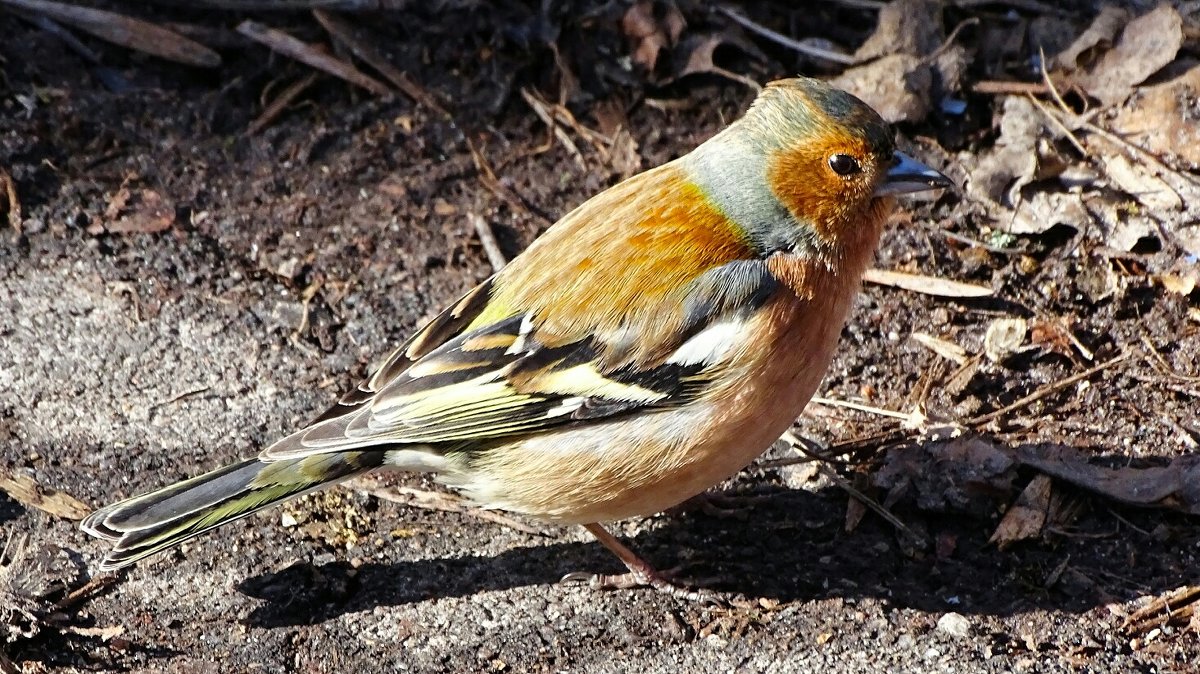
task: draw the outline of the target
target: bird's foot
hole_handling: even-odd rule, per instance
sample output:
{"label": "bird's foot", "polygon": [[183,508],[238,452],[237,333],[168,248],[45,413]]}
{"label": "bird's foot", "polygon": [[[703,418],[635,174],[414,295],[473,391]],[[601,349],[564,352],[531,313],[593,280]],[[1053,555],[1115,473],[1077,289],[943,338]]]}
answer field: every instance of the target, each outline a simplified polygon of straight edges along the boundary
{"label": "bird's foot", "polygon": [[623,590],[644,587],[650,588],[676,598],[696,602],[719,604],[725,603],[724,597],[719,593],[708,589],[693,586],[675,579],[680,569],[676,568],[663,571],[658,571],[647,566],[646,568],[631,569],[628,573],[611,575],[582,572],[569,573],[560,580],[564,583],[584,583],[595,590]]}
{"label": "bird's foot", "polygon": [[566,583],[585,583],[590,587],[596,589],[628,589],[640,587],[648,587],[676,598],[699,602],[726,603],[721,594],[711,590],[694,587],[676,580],[675,576],[681,571],[678,567],[663,572],[657,570],[597,524],[583,525],[607,548],[619,557],[629,571],[624,574],[609,575],[578,572],[567,574],[560,581]]}

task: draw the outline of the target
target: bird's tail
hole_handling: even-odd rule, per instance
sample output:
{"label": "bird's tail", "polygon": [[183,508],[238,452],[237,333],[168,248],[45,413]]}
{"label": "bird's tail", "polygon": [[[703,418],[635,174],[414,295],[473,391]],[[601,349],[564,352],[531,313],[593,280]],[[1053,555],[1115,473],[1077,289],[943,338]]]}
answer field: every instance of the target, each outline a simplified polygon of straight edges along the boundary
{"label": "bird's tail", "polygon": [[251,459],[236,463],[150,493],[128,499],[97,510],[85,519],[81,526],[87,533],[115,542],[115,546],[102,562],[101,570],[117,569],[173,546],[228,522],[241,518],[277,503],[329,485],[384,464],[386,451],[341,452],[313,455],[296,459],[267,462]]}

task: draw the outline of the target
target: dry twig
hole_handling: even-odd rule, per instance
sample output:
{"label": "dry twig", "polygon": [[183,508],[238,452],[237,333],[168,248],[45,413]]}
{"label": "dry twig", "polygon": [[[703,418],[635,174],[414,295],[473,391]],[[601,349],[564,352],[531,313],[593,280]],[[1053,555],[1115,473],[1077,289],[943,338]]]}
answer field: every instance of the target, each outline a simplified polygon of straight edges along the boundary
{"label": "dry twig", "polygon": [[858,62],[853,56],[823,48],[818,46],[791,38],[755,22],[747,17],[732,9],[718,6],[717,11],[729,18],[743,27],[784,47],[812,57],[843,65],[853,65]]}
{"label": "dry twig", "polygon": [[180,63],[201,67],[219,67],[222,61],[218,54],[204,46],[177,33],[152,23],[114,12],[45,0],[0,0],[0,5],[40,14],[82,30],[108,42]]}
{"label": "dry twig", "polygon": [[432,95],[417,84],[405,72],[398,69],[385,57],[357,35],[354,27],[347,21],[328,11],[321,9],[314,9],[312,13],[317,20],[333,38],[347,47],[352,54],[368,64],[382,75],[400,91],[417,103],[426,107],[447,119],[451,115],[440,105]]}
{"label": "dry twig", "polygon": [[498,272],[507,265],[507,260],[500,248],[490,225],[486,219],[475,213],[468,213],[468,218],[479,236],[481,244],[493,268],[493,272]]}
{"label": "dry twig", "polygon": [[384,96],[391,94],[391,90],[385,85],[355,68],[352,64],[325,53],[306,43],[282,31],[271,28],[252,20],[246,20],[237,26],[238,32],[258,42],[279,53],[294,59],[365,89],[377,95]]}
{"label": "dry twig", "polygon": [[263,111],[247,128],[246,135],[253,136],[272,124],[298,97],[319,79],[319,73],[313,72],[298,80],[287,87],[267,105]]}
{"label": "dry twig", "polygon": [[989,423],[1009,413],[1027,406],[1053,393],[1073,385],[1126,360],[1130,357],[1130,353],[1124,353],[1112,359],[1081,372],[1041,388],[1009,405],[989,413],[974,417],[963,423],[968,426],[977,426]]}

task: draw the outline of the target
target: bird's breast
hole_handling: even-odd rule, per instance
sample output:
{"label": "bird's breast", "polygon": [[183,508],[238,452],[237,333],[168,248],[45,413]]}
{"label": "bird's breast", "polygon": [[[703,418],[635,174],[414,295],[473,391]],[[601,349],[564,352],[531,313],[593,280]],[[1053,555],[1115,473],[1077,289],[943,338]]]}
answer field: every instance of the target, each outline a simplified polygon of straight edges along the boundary
{"label": "bird's breast", "polygon": [[566,523],[583,523],[614,520],[660,512],[715,485],[749,464],[787,430],[815,392],[829,363],[857,283],[856,277],[848,288],[816,277],[805,296],[785,291],[773,298],[746,324],[747,339],[729,361],[726,381],[712,394],[676,409],[641,414],[524,438],[507,446],[491,449],[473,471],[446,478],[480,504]]}

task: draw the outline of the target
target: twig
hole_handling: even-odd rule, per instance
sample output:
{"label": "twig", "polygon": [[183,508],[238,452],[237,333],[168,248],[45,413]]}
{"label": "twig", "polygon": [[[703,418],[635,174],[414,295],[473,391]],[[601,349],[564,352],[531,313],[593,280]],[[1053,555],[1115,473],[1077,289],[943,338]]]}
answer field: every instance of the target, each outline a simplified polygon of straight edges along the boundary
{"label": "twig", "polygon": [[495,195],[510,205],[516,212],[533,215],[546,224],[551,224],[552,220],[539,210],[531,207],[525,201],[502,184],[488,163],[482,152],[475,145],[468,136],[466,142],[479,175],[480,182]]}
{"label": "twig", "polygon": [[1200,188],[1200,180],[1173,168],[1165,163],[1154,154],[1127,140],[1100,127],[1088,121],[1082,121],[1080,126],[1090,132],[1096,134],[1112,143],[1124,148],[1127,152],[1153,164],[1161,170],[1182,180],[1189,183],[1194,187]]}
{"label": "twig", "polygon": [[586,171],[588,167],[580,150],[556,121],[554,116],[549,110],[548,104],[541,100],[527,89],[523,87],[520,92],[523,98],[536,114],[550,129],[553,134],[566,149],[580,168]]}
{"label": "twig", "polygon": [[853,65],[858,62],[853,56],[819,47],[799,41],[768,28],[729,8],[718,6],[717,11],[750,31],[775,42],[780,45],[811,57],[817,58],[844,65]]}
{"label": "twig", "polygon": [[[1028,100],[1057,128],[1065,135],[1071,143],[1084,158],[1088,158],[1090,155],[1084,146],[1070,129],[1040,101],[1031,94],[1027,94]],[[1054,91],[1051,85],[1049,90]]]}
{"label": "twig", "polygon": [[314,9],[312,14],[332,37],[347,47],[355,56],[368,64],[382,75],[399,90],[418,104],[426,107],[445,118],[451,117],[450,113],[441,106],[433,96],[413,81],[405,72],[398,69],[380,53],[357,37],[353,25],[328,11],[321,9]]}
{"label": "twig", "polygon": [[1196,383],[1200,382],[1200,376],[1190,376],[1177,373],[1174,369],[1165,359],[1155,347],[1149,338],[1146,334],[1141,334],[1141,342],[1146,346],[1155,361],[1159,366],[1160,373],[1177,380],[1189,383]]}
{"label": "twig", "polygon": [[1115,358],[1037,390],[1033,393],[1022,398],[1011,404],[992,412],[974,417],[963,423],[968,426],[976,426],[986,424],[1004,415],[1027,406],[1051,394],[1074,384],[1126,360],[1130,357],[1130,353],[1123,353]]}
{"label": "twig", "polygon": [[1047,88],[1044,83],[1013,81],[981,80],[969,86],[974,93],[997,95],[1011,95],[1026,94],[1043,95],[1047,93]]}
{"label": "twig", "polygon": [[507,265],[507,260],[500,248],[490,225],[486,219],[473,212],[467,215],[478,235],[482,246],[493,268],[493,272],[498,272]]}
{"label": "twig", "polygon": [[277,52],[363,88],[377,95],[384,96],[390,95],[391,91],[386,85],[356,69],[353,65],[335,57],[321,52],[312,46],[282,31],[271,28],[251,20],[246,20],[237,26],[237,31]]}
{"label": "twig", "polygon": [[152,410],[175,403],[188,397],[202,393],[211,389],[210,384],[197,388],[182,392],[168,399],[151,404],[148,409]]}
{"label": "twig", "polygon": [[0,167],[0,183],[2,183],[4,191],[3,195],[7,203],[7,220],[10,226],[19,234],[22,230],[22,206],[17,193],[15,182],[11,175],[4,167]]}
{"label": "twig", "polygon": [[924,536],[913,530],[879,503],[855,487],[831,467],[822,463],[817,466],[819,470],[853,498],[870,509],[907,537],[916,547],[925,548],[929,543]]}
{"label": "twig", "polygon": [[968,26],[976,25],[980,22],[978,17],[970,17],[958,23],[955,27],[939,47],[935,50],[921,59],[922,62],[927,64],[932,62],[942,55],[951,47],[961,31]]}
{"label": "twig", "polygon": [[253,136],[272,124],[284,111],[290,104],[319,79],[319,73],[313,72],[288,86],[278,95],[248,127],[246,131],[246,136]]}
{"label": "twig", "polygon": [[199,67],[219,67],[223,61],[218,54],[204,46],[177,33],[152,23],[114,12],[45,0],[0,0],[0,4],[41,14],[71,26],[114,44],[176,62]]}
{"label": "twig", "polygon": [[814,396],[810,400],[810,402],[832,407],[845,408],[909,422],[913,420],[913,415],[876,407],[869,406],[851,402]]}
{"label": "twig", "polygon": [[933,228],[939,233],[948,238],[962,243],[980,248],[993,253],[1007,255],[1022,255],[1026,252],[1018,249],[993,246],[969,237],[937,228]]}
{"label": "twig", "polygon": [[53,610],[61,612],[71,608],[80,602],[103,591],[116,583],[121,576],[114,574],[99,576],[95,576],[81,586],[72,591],[53,605]]}

